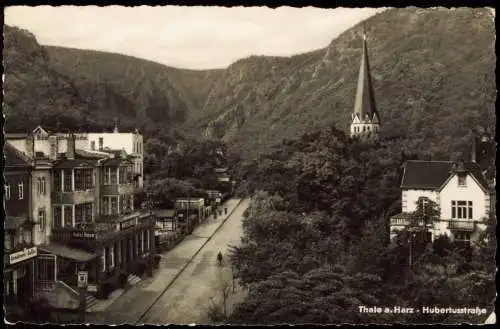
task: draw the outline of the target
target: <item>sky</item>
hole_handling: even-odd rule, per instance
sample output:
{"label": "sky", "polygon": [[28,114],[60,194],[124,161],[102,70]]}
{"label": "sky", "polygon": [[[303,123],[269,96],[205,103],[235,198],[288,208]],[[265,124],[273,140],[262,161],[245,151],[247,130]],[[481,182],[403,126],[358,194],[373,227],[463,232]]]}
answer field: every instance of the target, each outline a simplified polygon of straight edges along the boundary
{"label": "sky", "polygon": [[167,65],[180,68],[199,69],[224,68],[239,59],[254,55],[287,56],[310,51],[325,47],[342,32],[383,9],[365,8],[347,8],[325,9],[310,7],[299,8],[281,7],[274,9],[263,7],[190,7],[174,6],[152,7],[145,6],[133,7],[109,6],[105,7],[89,6],[82,7],[72,6],[40,6],[36,7],[20,6],[12,6],[5,9],[5,24],[22,28],[28,30],[35,35],[40,44],[115,52],[155,61]]}

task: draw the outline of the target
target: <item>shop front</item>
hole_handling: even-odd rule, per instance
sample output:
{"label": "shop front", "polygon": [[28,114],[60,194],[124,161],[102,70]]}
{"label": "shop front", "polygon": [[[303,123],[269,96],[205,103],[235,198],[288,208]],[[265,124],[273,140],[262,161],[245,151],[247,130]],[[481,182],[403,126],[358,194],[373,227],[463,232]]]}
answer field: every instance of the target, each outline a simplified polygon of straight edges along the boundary
{"label": "shop front", "polygon": [[154,216],[148,213],[141,213],[137,212],[132,214],[104,222],[89,223],[86,228],[60,228],[55,236],[60,240],[43,249],[58,255],[58,278],[71,286],[76,286],[77,274],[80,270],[88,273],[88,292],[94,294],[98,297],[106,298],[112,290],[123,288],[130,274],[141,275],[152,271],[152,257],[154,253]]}
{"label": "shop front", "polygon": [[4,259],[5,261],[4,278],[4,296],[6,305],[16,305],[23,306],[32,300],[33,296],[34,282],[34,260],[37,255],[37,247],[33,246],[31,247],[27,247],[20,250],[9,253]]}

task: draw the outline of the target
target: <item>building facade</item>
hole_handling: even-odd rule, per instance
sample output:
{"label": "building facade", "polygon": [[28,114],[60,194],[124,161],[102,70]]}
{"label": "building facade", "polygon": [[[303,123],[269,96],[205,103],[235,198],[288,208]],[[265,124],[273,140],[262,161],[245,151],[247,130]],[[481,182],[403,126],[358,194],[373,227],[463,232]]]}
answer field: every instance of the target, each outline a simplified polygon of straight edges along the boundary
{"label": "building facade", "polygon": [[34,223],[31,211],[31,181],[32,165],[30,159],[6,142],[4,147],[5,161],[4,177],[5,181],[4,192],[5,217],[4,226],[4,271],[3,275],[4,287],[4,301],[7,312],[13,307],[22,307],[32,299],[34,292],[34,283],[35,269],[34,262],[38,252],[37,247],[33,240]]}
{"label": "building facade", "polygon": [[[14,220],[7,223],[19,223],[33,222],[31,243],[36,244],[36,259],[32,273],[35,288],[34,296],[47,298],[55,307],[73,308],[78,304],[77,273],[82,270],[88,272],[88,292],[102,297],[118,276],[129,276],[152,269],[155,217],[147,211],[134,209],[134,195],[142,190],[142,136],[137,132],[130,134],[114,133],[115,138],[106,138],[108,144],[104,144],[104,134],[71,134],[48,131],[38,126],[31,134],[6,135],[12,153],[26,160],[28,174],[22,173],[17,169],[12,171],[5,187],[7,196],[13,196],[14,185],[23,186],[25,195],[30,194],[29,200],[8,198],[13,218],[22,217],[30,220]],[[94,139],[99,143],[97,149],[93,150]],[[126,153],[129,148],[134,154]],[[10,225],[6,231],[11,232]]]}
{"label": "building facade", "polygon": [[390,221],[391,238],[395,236],[397,232],[409,226],[417,209],[417,202],[421,197],[432,201],[438,205],[440,212],[439,217],[428,223],[423,223],[432,240],[442,235],[446,235],[454,241],[461,242],[468,244],[478,239],[480,234],[486,227],[487,219],[493,209],[492,196],[493,192],[477,164],[472,162],[466,163],[461,162],[457,163],[446,161],[424,161],[412,160],[405,163],[401,186],[402,194],[402,213],[392,217]]}

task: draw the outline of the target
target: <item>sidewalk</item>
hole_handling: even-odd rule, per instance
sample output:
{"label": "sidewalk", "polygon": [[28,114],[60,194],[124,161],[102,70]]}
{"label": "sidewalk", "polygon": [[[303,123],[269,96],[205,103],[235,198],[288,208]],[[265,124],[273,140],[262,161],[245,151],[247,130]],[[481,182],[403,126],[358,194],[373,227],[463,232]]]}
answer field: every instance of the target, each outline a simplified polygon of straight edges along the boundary
{"label": "sidewalk", "polygon": [[142,315],[163,292],[177,277],[190,262],[197,253],[233,212],[240,203],[241,199],[229,199],[222,207],[228,207],[228,215],[219,216],[215,220],[212,215],[204,221],[189,235],[178,245],[171,250],[162,254],[162,258],[160,262],[159,269],[155,272],[153,277],[141,281],[118,297],[107,307],[100,312],[88,313],[86,323],[113,324],[135,324]]}

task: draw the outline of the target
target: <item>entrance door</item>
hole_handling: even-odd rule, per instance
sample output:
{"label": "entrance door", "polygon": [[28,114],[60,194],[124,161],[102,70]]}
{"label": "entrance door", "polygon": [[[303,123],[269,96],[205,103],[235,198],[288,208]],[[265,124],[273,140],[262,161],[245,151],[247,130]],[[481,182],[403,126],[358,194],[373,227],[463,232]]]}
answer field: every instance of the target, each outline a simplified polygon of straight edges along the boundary
{"label": "entrance door", "polygon": [[57,279],[57,269],[56,256],[48,254],[41,254],[36,257],[35,263],[35,273],[36,289],[43,290],[50,290],[50,289]]}

